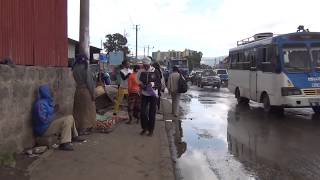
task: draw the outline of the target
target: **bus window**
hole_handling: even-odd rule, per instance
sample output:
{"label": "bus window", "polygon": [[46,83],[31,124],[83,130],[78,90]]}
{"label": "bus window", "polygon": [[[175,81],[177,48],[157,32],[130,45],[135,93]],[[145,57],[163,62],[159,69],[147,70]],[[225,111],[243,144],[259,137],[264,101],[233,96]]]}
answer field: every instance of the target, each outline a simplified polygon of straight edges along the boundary
{"label": "bus window", "polygon": [[235,69],[236,65],[236,54],[232,53],[229,54],[230,58],[230,67],[231,69]]}
{"label": "bus window", "polygon": [[318,44],[312,44],[311,47],[311,52],[313,60],[316,70],[316,71],[320,71],[320,43],[316,43]]}
{"label": "bus window", "polygon": [[266,57],[267,53],[267,49],[266,48],[262,48],[262,54],[261,61],[263,62],[267,62],[267,55]]}
{"label": "bus window", "polygon": [[265,47],[258,49],[259,66],[259,69],[263,71],[264,72],[278,72],[280,71],[280,67],[279,63],[278,58],[276,47],[277,46],[272,45],[271,46]]}
{"label": "bus window", "polygon": [[302,45],[296,44],[292,45],[284,45],[283,50],[284,68],[289,72],[310,72],[311,70],[311,58],[308,50],[306,46],[307,45],[301,44]]}

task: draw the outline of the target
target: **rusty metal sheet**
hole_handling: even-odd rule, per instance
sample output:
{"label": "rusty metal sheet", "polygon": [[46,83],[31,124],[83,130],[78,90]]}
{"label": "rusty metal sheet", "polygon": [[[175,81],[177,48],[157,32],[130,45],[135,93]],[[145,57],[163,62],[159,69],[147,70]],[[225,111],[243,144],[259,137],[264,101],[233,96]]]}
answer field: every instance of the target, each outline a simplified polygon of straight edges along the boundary
{"label": "rusty metal sheet", "polygon": [[62,0],[1,0],[0,3],[0,58],[9,57],[13,60],[15,64],[25,65],[48,66],[67,66],[67,0]]}

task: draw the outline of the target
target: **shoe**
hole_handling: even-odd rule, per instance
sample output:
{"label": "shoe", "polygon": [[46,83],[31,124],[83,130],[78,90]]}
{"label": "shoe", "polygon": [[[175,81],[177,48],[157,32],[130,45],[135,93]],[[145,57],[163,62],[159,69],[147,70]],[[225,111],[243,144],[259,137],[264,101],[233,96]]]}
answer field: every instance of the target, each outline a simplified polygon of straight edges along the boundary
{"label": "shoe", "polygon": [[72,142],[84,142],[85,140],[85,139],[78,136],[74,137],[72,137]]}
{"label": "shoe", "polygon": [[79,136],[88,135],[92,134],[87,130],[82,130],[78,132]]}
{"label": "shoe", "polygon": [[152,137],[153,135],[153,131],[149,131],[149,134],[148,132],[147,136]]}
{"label": "shoe", "polygon": [[146,130],[142,130],[140,133],[140,135],[144,135],[146,132]]}
{"label": "shoe", "polygon": [[68,151],[73,151],[74,149],[71,143],[63,143],[59,145],[59,149],[61,150]]}

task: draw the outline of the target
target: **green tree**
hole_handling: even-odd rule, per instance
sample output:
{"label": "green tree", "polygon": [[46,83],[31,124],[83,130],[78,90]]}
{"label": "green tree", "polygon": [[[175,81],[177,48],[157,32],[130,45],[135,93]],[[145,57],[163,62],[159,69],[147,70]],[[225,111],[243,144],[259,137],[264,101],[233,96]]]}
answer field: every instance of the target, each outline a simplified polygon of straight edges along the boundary
{"label": "green tree", "polygon": [[128,42],[126,37],[119,33],[114,33],[116,34],[109,34],[105,36],[106,40],[103,44],[105,49],[108,53],[110,52],[123,51],[126,58],[130,52],[128,46],[126,45],[127,43]]}
{"label": "green tree", "polygon": [[201,59],[203,55],[204,54],[200,51],[198,52],[196,52],[191,55],[186,57],[188,61],[189,69],[189,71],[192,71],[194,67],[195,68],[200,68],[200,65]]}

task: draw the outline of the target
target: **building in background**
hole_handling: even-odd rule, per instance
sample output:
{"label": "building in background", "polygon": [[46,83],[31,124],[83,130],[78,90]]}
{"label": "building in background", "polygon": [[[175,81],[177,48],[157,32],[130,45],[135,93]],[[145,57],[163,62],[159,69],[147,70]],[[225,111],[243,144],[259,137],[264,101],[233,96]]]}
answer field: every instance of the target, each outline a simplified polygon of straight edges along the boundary
{"label": "building in background", "polygon": [[220,56],[216,57],[203,57],[201,60],[201,64],[205,64],[213,67],[219,66],[220,62],[224,61],[227,56]]}
{"label": "building in background", "polygon": [[[73,64],[75,60],[75,56],[79,53],[79,41],[73,40],[75,39],[68,38],[68,65],[70,68]],[[102,49],[94,46],[90,46],[90,62],[92,63],[96,63],[93,56],[95,55],[93,54],[98,54],[100,53]]]}
{"label": "building in background", "polygon": [[156,51],[158,52],[153,52],[152,55],[153,60],[157,62],[163,62],[169,59],[169,54],[170,53],[166,52]]}
{"label": "building in background", "polygon": [[196,53],[197,51],[192,50],[188,49],[186,49],[182,51],[168,50],[170,51],[161,51],[153,52],[152,54],[152,58],[155,60],[153,61],[162,62],[166,62],[171,59],[184,59],[188,56],[190,56]]}

